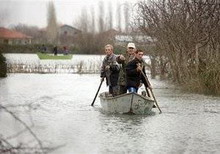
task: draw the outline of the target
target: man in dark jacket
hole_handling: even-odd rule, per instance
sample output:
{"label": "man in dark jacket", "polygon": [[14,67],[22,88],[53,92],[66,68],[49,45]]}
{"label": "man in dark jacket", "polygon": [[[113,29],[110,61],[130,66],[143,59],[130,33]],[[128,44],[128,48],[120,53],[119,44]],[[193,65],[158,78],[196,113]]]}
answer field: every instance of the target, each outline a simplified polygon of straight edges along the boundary
{"label": "man in dark jacket", "polygon": [[142,73],[143,72],[145,76],[146,76],[144,64],[142,57],[143,57],[143,51],[141,50],[137,50],[135,54],[135,58],[127,64],[126,68],[127,82],[127,88],[129,92],[136,92],[136,94],[141,83],[142,82],[143,82],[146,88],[151,86],[147,82],[145,78]]}
{"label": "man in dark jacket", "polygon": [[109,93],[113,95],[113,96],[117,95],[118,91],[118,85],[117,87],[119,72],[119,66],[116,61],[116,56],[113,52],[113,46],[109,44],[108,43],[105,47],[105,51],[106,55],[102,63],[101,70],[101,77],[102,79],[106,78],[107,87],[108,85],[109,87]]}

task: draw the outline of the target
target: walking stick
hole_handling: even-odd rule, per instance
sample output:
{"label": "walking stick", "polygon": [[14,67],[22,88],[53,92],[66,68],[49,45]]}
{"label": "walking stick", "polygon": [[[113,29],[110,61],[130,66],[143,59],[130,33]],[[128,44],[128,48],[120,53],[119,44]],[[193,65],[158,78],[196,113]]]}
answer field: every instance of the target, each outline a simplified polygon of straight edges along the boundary
{"label": "walking stick", "polygon": [[102,84],[104,80],[104,77],[103,79],[102,77],[101,82],[99,86],[95,96],[91,105],[92,106],[93,106],[95,101],[100,89]]}
{"label": "walking stick", "polygon": [[[152,90],[152,88],[149,88],[154,99],[156,105],[160,112],[161,114],[162,112],[158,104],[156,99]],[[145,74],[144,74],[142,70],[141,71],[141,72],[145,79],[148,84],[149,86],[150,84],[150,83],[148,79]],[[147,88],[146,89],[147,91]]]}

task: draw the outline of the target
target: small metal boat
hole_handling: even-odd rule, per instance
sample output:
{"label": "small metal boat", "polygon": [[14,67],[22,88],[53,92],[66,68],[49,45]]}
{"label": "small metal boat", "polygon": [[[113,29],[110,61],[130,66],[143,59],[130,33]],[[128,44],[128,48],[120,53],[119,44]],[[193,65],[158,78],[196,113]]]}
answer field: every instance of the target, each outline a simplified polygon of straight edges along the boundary
{"label": "small metal boat", "polygon": [[138,94],[136,93],[127,93],[120,95],[114,96],[114,97],[107,92],[104,92],[99,95],[100,99],[101,106],[104,111],[111,113],[119,113],[124,114],[128,113],[135,114],[149,114],[154,104],[154,99],[151,98],[147,96]]}

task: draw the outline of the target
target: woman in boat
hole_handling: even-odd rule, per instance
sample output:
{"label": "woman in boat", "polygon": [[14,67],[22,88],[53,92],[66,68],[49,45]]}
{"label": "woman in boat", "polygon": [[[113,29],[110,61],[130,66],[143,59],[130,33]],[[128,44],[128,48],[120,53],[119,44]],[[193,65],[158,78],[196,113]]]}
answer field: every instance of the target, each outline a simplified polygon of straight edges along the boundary
{"label": "woman in boat", "polygon": [[142,73],[143,72],[146,77],[144,62],[142,58],[143,56],[143,51],[141,50],[137,50],[135,53],[135,58],[129,62],[128,63],[126,66],[127,83],[127,88],[129,92],[133,92],[137,93],[139,88],[141,84],[142,81],[147,89],[148,86],[150,89],[150,84],[149,86],[145,78]]}
{"label": "woman in boat", "polygon": [[105,47],[105,51],[106,55],[104,59],[103,60],[101,68],[101,80],[105,80],[103,79],[106,78],[106,83],[108,87],[109,85],[109,94],[111,94],[113,96],[117,95],[118,91],[118,87],[117,85],[119,73],[120,68],[116,61],[116,56],[113,52],[113,46],[111,44],[107,44]]}

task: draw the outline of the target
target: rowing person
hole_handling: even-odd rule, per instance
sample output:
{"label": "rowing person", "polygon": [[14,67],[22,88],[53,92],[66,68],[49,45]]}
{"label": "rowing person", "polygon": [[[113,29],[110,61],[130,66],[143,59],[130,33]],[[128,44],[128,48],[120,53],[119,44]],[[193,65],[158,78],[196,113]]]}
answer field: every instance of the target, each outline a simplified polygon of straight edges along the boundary
{"label": "rowing person", "polygon": [[113,46],[111,44],[107,44],[105,47],[105,53],[106,55],[103,60],[101,68],[101,79],[102,81],[105,77],[106,79],[106,83],[108,87],[109,85],[109,95],[110,93],[113,97],[114,96],[118,94],[118,88],[117,84],[118,80],[119,72],[120,69],[118,63],[116,61],[116,55],[114,53]]}
{"label": "rowing person", "polygon": [[[143,59],[142,58],[144,54],[142,50],[136,50],[135,54],[135,58],[129,62],[128,63],[126,66],[127,84],[127,88],[129,92],[133,92],[137,93],[138,92],[138,88],[141,86],[141,82],[144,83],[145,87],[147,88],[151,88],[151,85],[146,81],[145,76],[146,78],[145,68],[143,63]],[[143,71],[144,75],[142,73]]]}

